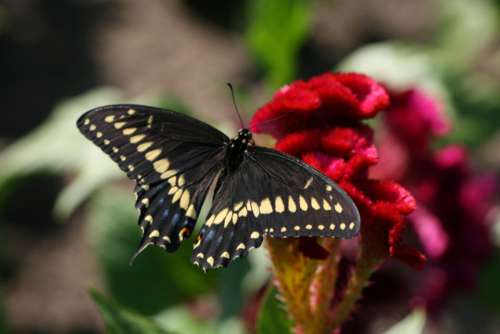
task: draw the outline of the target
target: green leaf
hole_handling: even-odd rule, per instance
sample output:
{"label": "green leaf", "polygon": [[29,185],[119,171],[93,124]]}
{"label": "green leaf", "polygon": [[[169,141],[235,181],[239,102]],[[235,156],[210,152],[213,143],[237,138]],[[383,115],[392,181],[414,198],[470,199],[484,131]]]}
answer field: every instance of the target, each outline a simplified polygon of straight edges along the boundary
{"label": "green leaf", "polygon": [[247,42],[251,51],[254,55],[256,59],[264,68],[267,72],[267,80],[268,84],[271,88],[275,88],[289,81],[294,77],[296,69],[296,63],[298,52],[310,30],[311,8],[309,1],[305,0],[274,0],[272,1],[262,0],[251,1],[248,19],[250,20],[246,33]]}
{"label": "green leaf", "polygon": [[92,297],[97,305],[104,320],[106,329],[106,333],[111,334],[167,334],[169,333],[151,319],[129,310],[114,302],[106,298],[95,290],[91,290],[90,293]]}
{"label": "green leaf", "polygon": [[422,309],[416,309],[409,314],[409,315],[389,329],[383,334],[419,334],[423,333],[424,328],[426,320],[426,312]]}
{"label": "green leaf", "polygon": [[205,274],[197,267],[191,264],[190,259],[192,247],[189,242],[185,242],[176,253],[168,253],[157,247],[150,247],[137,258],[131,267],[128,262],[139,244],[140,236],[140,231],[137,225],[137,214],[134,209],[131,183],[130,189],[108,187],[99,192],[94,196],[89,208],[89,239],[96,253],[108,289],[119,303],[145,314],[154,314],[167,307],[207,292],[214,288],[217,273],[213,271]]}
{"label": "green leaf", "polygon": [[[97,106],[116,103],[122,103],[126,100],[120,92],[111,88],[97,88],[89,92],[63,101],[57,105],[48,119],[31,133],[7,147],[0,155],[0,190],[8,182],[39,171],[48,171],[60,174],[70,174],[74,176],[58,197],[55,206],[55,212],[56,218],[62,219],[66,218],[94,191],[107,182],[124,177],[124,175],[114,163],[97,147],[84,138],[79,132],[76,126],[76,121],[81,114],[88,110]],[[132,102],[169,107],[174,106],[183,112],[187,109],[174,100],[149,97],[137,99]]]}
{"label": "green leaf", "polygon": [[114,166],[110,159],[104,156],[99,149],[89,144],[76,128],[76,119],[85,111],[95,106],[100,105],[119,102],[122,97],[118,91],[108,88],[100,88],[76,98],[69,99],[59,104],[47,120],[28,135],[7,147],[0,156],[0,189],[11,180],[41,171],[50,171],[55,173],[72,172],[75,176],[72,182],[65,188],[57,201],[55,209],[58,217],[65,217],[71,213],[76,206],[101,184],[111,179],[121,177],[119,169]]}
{"label": "green leaf", "polygon": [[262,302],[257,321],[257,332],[261,334],[278,334],[291,333],[293,324],[287,313],[283,304],[277,299],[278,293],[274,286],[270,286]]}

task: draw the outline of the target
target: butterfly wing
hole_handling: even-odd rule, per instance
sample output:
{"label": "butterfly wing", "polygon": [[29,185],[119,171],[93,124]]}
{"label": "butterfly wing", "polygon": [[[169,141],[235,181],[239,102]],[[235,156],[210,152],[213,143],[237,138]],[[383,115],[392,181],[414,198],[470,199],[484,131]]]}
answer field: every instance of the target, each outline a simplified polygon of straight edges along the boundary
{"label": "butterfly wing", "polygon": [[359,212],[350,198],[336,183],[312,167],[293,157],[267,148],[254,147],[249,149],[243,162],[237,170],[220,178],[218,182],[212,208],[194,246],[192,261],[201,266],[204,270],[220,266],[226,266],[235,258],[246,255],[251,248],[259,247],[266,235],[279,238],[294,237],[325,237],[350,238],[359,234],[360,222]]}
{"label": "butterfly wing", "polygon": [[207,124],[182,114],[162,109],[136,105],[111,105],[90,110],[79,118],[77,125],[82,134],[98,146],[116,162],[129,178],[137,181],[136,192],[137,197],[136,206],[139,212],[139,222],[143,235],[138,252],[142,251],[147,245],[154,244],[171,251],[176,251],[181,241],[189,237],[194,227],[196,219],[211,184],[220,169],[224,154],[223,147],[229,139],[221,132]]}

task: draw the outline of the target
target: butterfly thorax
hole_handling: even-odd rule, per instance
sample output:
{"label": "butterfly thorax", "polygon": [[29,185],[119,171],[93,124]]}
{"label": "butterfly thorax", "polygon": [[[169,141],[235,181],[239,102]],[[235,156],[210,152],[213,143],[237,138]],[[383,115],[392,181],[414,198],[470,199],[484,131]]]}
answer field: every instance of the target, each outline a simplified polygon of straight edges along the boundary
{"label": "butterfly thorax", "polygon": [[244,159],[244,155],[247,150],[248,146],[253,144],[252,136],[251,132],[247,129],[240,129],[237,135],[228,142],[226,149],[226,167],[231,171],[236,170]]}

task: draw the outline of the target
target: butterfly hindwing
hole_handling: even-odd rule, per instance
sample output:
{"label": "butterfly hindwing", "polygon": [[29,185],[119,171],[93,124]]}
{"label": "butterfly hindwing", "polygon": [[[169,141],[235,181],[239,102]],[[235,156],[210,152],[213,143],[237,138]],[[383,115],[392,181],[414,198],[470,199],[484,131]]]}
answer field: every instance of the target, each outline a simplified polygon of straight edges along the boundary
{"label": "butterfly hindwing", "polygon": [[297,159],[270,149],[254,147],[248,152],[239,169],[232,173],[225,175],[219,179],[213,206],[194,246],[192,261],[201,266],[204,270],[220,266],[227,266],[232,260],[247,254],[249,250],[260,246],[264,236],[284,238],[289,237],[326,237],[349,238],[355,236],[359,231],[360,221],[359,214],[351,199],[331,180],[316,170]]}
{"label": "butterfly hindwing", "polygon": [[94,109],[84,114],[77,122],[80,131],[112,158],[129,177],[137,182],[136,191],[137,198],[136,206],[139,211],[139,221],[143,234],[139,250],[143,249],[151,243],[175,252],[182,240],[186,239],[191,233],[209,187],[220,167],[224,145],[229,139],[221,132],[204,123],[184,115],[172,111],[136,105],[112,105]]}

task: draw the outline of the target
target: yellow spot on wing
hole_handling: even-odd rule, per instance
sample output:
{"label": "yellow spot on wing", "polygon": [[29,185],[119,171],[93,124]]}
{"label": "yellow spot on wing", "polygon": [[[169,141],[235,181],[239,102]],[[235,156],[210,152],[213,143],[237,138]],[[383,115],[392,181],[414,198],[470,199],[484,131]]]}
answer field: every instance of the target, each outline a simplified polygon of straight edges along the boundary
{"label": "yellow spot on wing", "polygon": [[206,260],[207,263],[211,266],[213,266],[214,262],[214,258],[212,257],[208,257]]}
{"label": "yellow spot on wing", "polygon": [[137,129],[138,128],[127,128],[123,130],[122,133],[127,136],[128,136],[134,133]]}
{"label": "yellow spot on wing", "polygon": [[224,223],[224,227],[227,227],[231,221],[232,219],[233,212],[231,211],[229,211],[225,218]]}
{"label": "yellow spot on wing", "polygon": [[265,199],[261,201],[261,202],[259,210],[261,214],[268,214],[273,213],[273,206],[272,208],[271,202],[269,198],[265,198]]}
{"label": "yellow spot on wing", "polygon": [[248,213],[248,211],[246,207],[244,207],[239,211],[238,216],[241,217],[246,217]]}
{"label": "yellow spot on wing", "polygon": [[342,213],[343,209],[340,203],[337,202],[334,207],[336,212],[338,213]]}
{"label": "yellow spot on wing", "polygon": [[331,192],[333,189],[334,188],[330,185],[327,185],[326,187],[326,191]]}
{"label": "yellow spot on wing", "polygon": [[320,206],[315,197],[311,197],[311,205],[314,210],[319,210],[320,208]]}
{"label": "yellow spot on wing", "polygon": [[151,215],[147,215],[144,219],[144,221],[149,222],[147,223],[152,223],[153,221],[153,217]]}
{"label": "yellow spot on wing", "polygon": [[178,189],[173,196],[172,200],[172,204],[173,203],[177,202],[180,198],[183,192],[183,189]]}
{"label": "yellow spot on wing", "polygon": [[114,121],[115,117],[114,115],[110,115],[106,116],[104,120],[106,121],[104,122],[111,123]]}
{"label": "yellow spot on wing", "polygon": [[301,230],[300,229],[300,227],[301,226],[298,225],[294,226],[294,230],[297,231]]}
{"label": "yellow spot on wing", "polygon": [[190,194],[188,190],[186,189],[183,193],[180,200],[180,207],[186,211],[190,203]]}
{"label": "yellow spot on wing", "polygon": [[148,152],[145,154],[145,158],[149,161],[153,161],[161,154],[162,150],[158,148],[158,149],[153,150]]}
{"label": "yellow spot on wing", "polygon": [[303,211],[307,211],[308,209],[308,205],[305,199],[301,194],[299,197],[299,205],[301,210]]}
{"label": "yellow spot on wing", "polygon": [[114,126],[116,129],[120,129],[127,123],[123,122],[116,122],[115,124],[114,122]]}
{"label": "yellow spot on wing", "polygon": [[313,177],[310,177],[306,183],[304,187],[304,189],[306,189],[311,185],[313,181]]}
{"label": "yellow spot on wing", "polygon": [[143,143],[139,145],[138,145],[137,149],[139,152],[143,152],[148,149],[148,148],[152,146],[153,142],[145,142],[147,143]]}
{"label": "yellow spot on wing", "polygon": [[225,218],[228,213],[228,209],[226,208],[222,210],[216,215],[216,216],[214,220],[214,224],[220,224]]}
{"label": "yellow spot on wing", "polygon": [[286,227],[281,227],[280,232],[284,233],[288,230],[287,229]]}
{"label": "yellow spot on wing", "polygon": [[289,196],[288,199],[288,210],[293,213],[296,212],[296,206],[295,202],[291,196]]}
{"label": "yellow spot on wing", "polygon": [[308,224],[304,227],[308,230],[311,230],[312,229],[312,225],[310,224]]}
{"label": "yellow spot on wing", "polygon": [[175,193],[178,189],[177,187],[173,186],[173,188],[172,186],[168,192],[168,195],[171,195]]}
{"label": "yellow spot on wing", "polygon": [[251,203],[252,211],[253,215],[257,218],[259,215],[259,207],[257,203],[253,201]]}
{"label": "yellow spot on wing", "polygon": [[96,126],[93,124],[91,124],[89,128],[90,131],[95,131],[96,130]]}
{"label": "yellow spot on wing", "polygon": [[331,229],[329,230],[335,230],[336,227],[335,224],[330,224],[329,228]]}
{"label": "yellow spot on wing", "polygon": [[243,250],[247,247],[242,243],[240,243],[240,245],[239,243],[236,249],[237,250],[241,250],[239,249]]}
{"label": "yellow spot on wing", "polygon": [[323,203],[323,209],[326,211],[331,211],[331,209],[332,209],[330,205],[326,199],[323,199],[322,205]]}
{"label": "yellow spot on wing", "polygon": [[176,183],[176,177],[175,176],[168,178],[167,182],[172,186],[172,187],[176,185],[177,181]]}
{"label": "yellow spot on wing", "polygon": [[186,216],[193,219],[197,219],[196,218],[197,215],[193,204],[191,204],[186,212]]}
{"label": "yellow spot on wing", "polygon": [[184,175],[180,175],[178,179],[178,186],[180,187],[184,186],[185,182],[185,180]]}
{"label": "yellow spot on wing", "polygon": [[211,226],[214,221],[215,217],[215,215],[213,215],[209,217],[205,224],[209,227]]}
{"label": "yellow spot on wing", "polygon": [[161,179],[167,179],[171,177],[172,176],[176,175],[177,171],[172,169],[171,170],[167,170],[166,172],[161,174]]}
{"label": "yellow spot on wing", "polygon": [[195,256],[198,258],[204,258],[204,254],[200,252],[201,253],[199,253]]}
{"label": "yellow spot on wing", "polygon": [[283,201],[281,197],[279,196],[278,195],[275,199],[275,210],[277,213],[281,213],[284,212],[285,209]]}
{"label": "yellow spot on wing", "polygon": [[149,199],[147,198],[143,198],[141,201],[142,204],[147,207],[149,204]]}
{"label": "yellow spot on wing", "polygon": [[324,230],[325,226],[320,224],[319,226],[318,224],[318,229],[320,230]]}
{"label": "yellow spot on wing", "polygon": [[230,254],[226,251],[224,252],[219,256],[222,258],[230,259]]}
{"label": "yellow spot on wing", "polygon": [[145,138],[146,136],[143,134],[139,134],[141,135],[136,135],[130,138],[130,143],[135,144],[139,142]]}
{"label": "yellow spot on wing", "polygon": [[236,203],[233,208],[235,210],[233,211],[238,211],[243,205],[243,204],[242,200],[241,202]]}
{"label": "yellow spot on wing", "polygon": [[346,224],[345,223],[341,223],[340,225],[340,229],[343,230],[345,230],[346,226]]}
{"label": "yellow spot on wing", "polygon": [[105,140],[103,141],[105,145],[109,145],[110,143],[111,142],[107,139],[103,139]]}
{"label": "yellow spot on wing", "polygon": [[149,236],[147,237],[152,238],[160,236],[160,234],[159,230],[153,230],[149,235]]}
{"label": "yellow spot on wing", "polygon": [[88,118],[87,117],[84,121],[84,125],[88,125],[90,123],[90,119]]}
{"label": "yellow spot on wing", "polygon": [[96,133],[96,137],[98,138],[101,138],[103,135],[103,133],[99,131]]}
{"label": "yellow spot on wing", "polygon": [[162,160],[155,161],[153,164],[153,166],[156,172],[162,174],[160,173],[164,173],[168,168],[170,164],[168,160],[166,159],[160,159]]}
{"label": "yellow spot on wing", "polygon": [[260,233],[256,231],[255,231],[251,233],[250,238],[253,239],[258,239],[260,237]]}
{"label": "yellow spot on wing", "polygon": [[353,222],[352,221],[349,225],[349,229],[353,230],[355,226],[355,223]]}
{"label": "yellow spot on wing", "polygon": [[137,112],[133,109],[129,109],[127,113],[130,115],[133,115]]}

